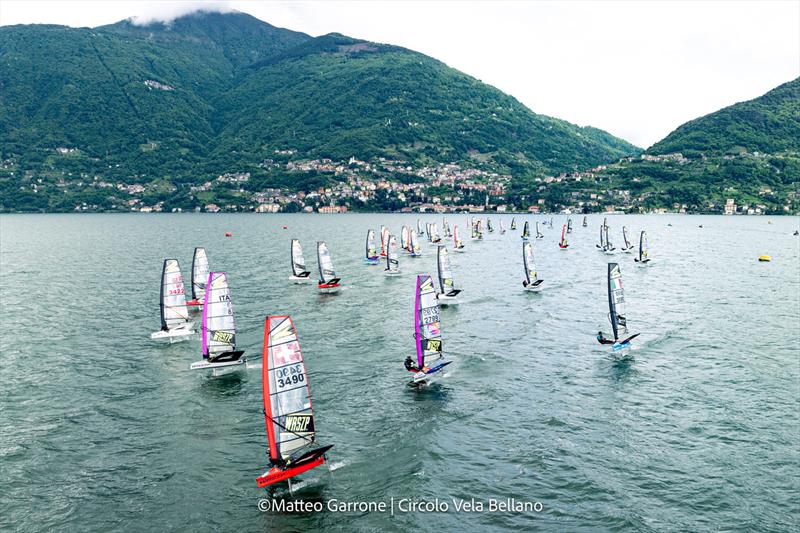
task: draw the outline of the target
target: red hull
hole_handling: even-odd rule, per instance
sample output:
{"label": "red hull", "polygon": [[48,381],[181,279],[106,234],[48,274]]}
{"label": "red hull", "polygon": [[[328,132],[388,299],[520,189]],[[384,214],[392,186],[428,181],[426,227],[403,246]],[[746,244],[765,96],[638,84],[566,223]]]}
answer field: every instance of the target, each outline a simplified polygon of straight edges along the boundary
{"label": "red hull", "polygon": [[256,479],[259,488],[263,488],[267,486],[290,478],[312,469],[325,463],[325,456],[321,456],[316,459],[307,463],[302,464],[292,468],[284,469],[280,469],[276,467],[271,468],[267,474]]}
{"label": "red hull", "polygon": [[338,284],[318,284],[318,289],[328,289],[337,288],[341,285],[337,283]]}
{"label": "red hull", "polygon": [[202,301],[194,300],[189,300],[191,301],[187,301],[186,304],[188,306],[202,306],[203,304],[203,302]]}

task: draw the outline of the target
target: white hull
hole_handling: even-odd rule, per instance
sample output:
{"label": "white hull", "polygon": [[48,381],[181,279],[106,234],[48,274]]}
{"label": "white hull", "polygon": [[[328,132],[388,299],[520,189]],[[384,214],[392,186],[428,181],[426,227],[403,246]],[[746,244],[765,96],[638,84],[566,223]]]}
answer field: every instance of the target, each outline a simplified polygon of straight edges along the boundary
{"label": "white hull", "polygon": [[635,261],[636,265],[640,267],[647,267],[649,266],[651,262],[649,261],[645,262]]}
{"label": "white hull", "polygon": [[400,275],[400,271],[399,270],[393,271],[388,270],[384,270],[384,274],[387,276],[392,277]]}
{"label": "white hull", "polygon": [[186,340],[197,333],[192,328],[194,323],[189,321],[186,325],[175,328],[171,330],[161,330],[151,334],[151,339],[156,340],[169,340],[170,343]]}
{"label": "white hull", "polygon": [[458,305],[458,296],[448,296],[444,294],[440,293],[437,295],[437,299],[442,306],[453,305]]}
{"label": "white hull", "polygon": [[465,248],[463,247],[461,248],[454,248],[454,251],[459,253],[463,253],[465,252]]}
{"label": "white hull", "polygon": [[544,283],[540,283],[536,285],[528,285],[523,287],[524,290],[528,292],[540,292],[541,289]]}
{"label": "white hull", "polygon": [[221,375],[246,368],[246,357],[243,357],[235,361],[215,362],[209,362],[206,360],[198,361],[190,365],[190,370],[213,370],[212,375],[216,376]]}
{"label": "white hull", "polygon": [[301,284],[309,282],[311,280],[310,276],[302,277],[298,277],[293,275],[289,277],[289,280],[296,284]]}

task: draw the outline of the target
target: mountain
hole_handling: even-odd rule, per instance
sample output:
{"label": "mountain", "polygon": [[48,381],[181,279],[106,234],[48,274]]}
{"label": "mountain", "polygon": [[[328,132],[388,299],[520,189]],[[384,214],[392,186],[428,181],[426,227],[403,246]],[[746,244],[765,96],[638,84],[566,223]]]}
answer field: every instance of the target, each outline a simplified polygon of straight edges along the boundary
{"label": "mountain", "polygon": [[[638,148],[603,131],[536,114],[510,96],[425,55],[399,47],[332,34],[316,38],[268,24],[244,13],[196,13],[168,22],[137,25],[129,20],[91,29],[46,25],[0,26],[0,175],[1,209],[19,208],[20,199],[9,200],[9,192],[22,188],[35,209],[71,209],[76,196],[65,193],[88,180],[149,185],[163,193],[183,194],[185,188],[227,173],[249,173],[259,186],[280,185],[298,190],[319,184],[308,175],[287,174],[266,163],[279,150],[297,160],[325,158],[341,161],[354,157],[364,160],[382,157],[419,166],[455,162],[528,179],[536,175],[587,168],[641,152]],[[30,180],[40,184],[31,193]],[[103,195],[91,190],[94,201]],[[46,192],[57,184],[57,194]]]}
{"label": "mountain", "polygon": [[738,103],[684,124],[647,150],[648,154],[662,154],[678,152],[729,153],[749,152],[776,153],[789,150],[800,151],[800,77],[778,87],[759,97],[749,101]]}

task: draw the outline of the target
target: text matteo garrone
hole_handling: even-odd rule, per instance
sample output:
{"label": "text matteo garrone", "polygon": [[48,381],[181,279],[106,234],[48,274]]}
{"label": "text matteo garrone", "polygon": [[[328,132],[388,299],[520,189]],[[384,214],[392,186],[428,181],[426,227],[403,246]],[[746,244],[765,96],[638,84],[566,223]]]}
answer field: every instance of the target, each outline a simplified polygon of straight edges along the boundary
{"label": "text matteo garrone", "polygon": [[431,500],[423,500],[408,498],[392,498],[388,501],[347,501],[335,499],[324,501],[291,500],[275,499],[262,499],[258,501],[258,509],[264,512],[295,513],[322,512],[352,512],[356,513],[371,512],[395,514],[396,513],[446,513],[451,511],[460,512],[488,512],[537,513],[543,511],[543,503],[534,501],[524,501],[513,498],[481,500],[452,498],[448,500],[436,498]]}

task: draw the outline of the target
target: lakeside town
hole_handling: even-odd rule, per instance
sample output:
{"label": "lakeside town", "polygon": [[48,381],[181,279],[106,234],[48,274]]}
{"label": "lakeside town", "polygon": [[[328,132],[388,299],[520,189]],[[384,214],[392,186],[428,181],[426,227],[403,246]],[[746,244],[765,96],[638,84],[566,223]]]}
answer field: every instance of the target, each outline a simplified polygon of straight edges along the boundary
{"label": "lakeside town", "polygon": [[[76,212],[120,211],[145,213],[162,212],[250,212],[265,213],[294,212],[345,213],[349,211],[460,212],[597,213],[714,213],[732,215],[798,214],[798,191],[790,190],[778,198],[772,188],[764,186],[744,195],[732,187],[721,191],[720,200],[697,204],[657,201],[659,192],[650,188],[635,190],[640,181],[637,177],[627,181],[617,178],[614,171],[624,165],[639,162],[676,165],[686,165],[690,161],[680,153],[661,155],[643,154],[620,159],[617,163],[598,166],[585,171],[529,178],[524,188],[515,183],[511,175],[454,162],[419,167],[408,162],[378,158],[367,162],[352,156],[348,161],[299,158],[294,150],[275,150],[273,157],[262,160],[256,176],[246,171],[227,172],[199,184],[175,184],[162,180],[139,183],[112,181],[81,173],[77,180],[71,173],[43,178],[27,177],[26,193],[43,194],[54,188],[65,194],[72,192],[78,197],[87,191],[101,192],[105,202],[79,201],[71,209]],[[263,187],[264,176],[282,176],[292,182],[294,187]],[[76,148],[60,147],[54,150],[61,157],[77,153]],[[0,169],[13,170],[13,160],[0,163]],[[320,180],[326,184],[319,186],[303,186]]]}

